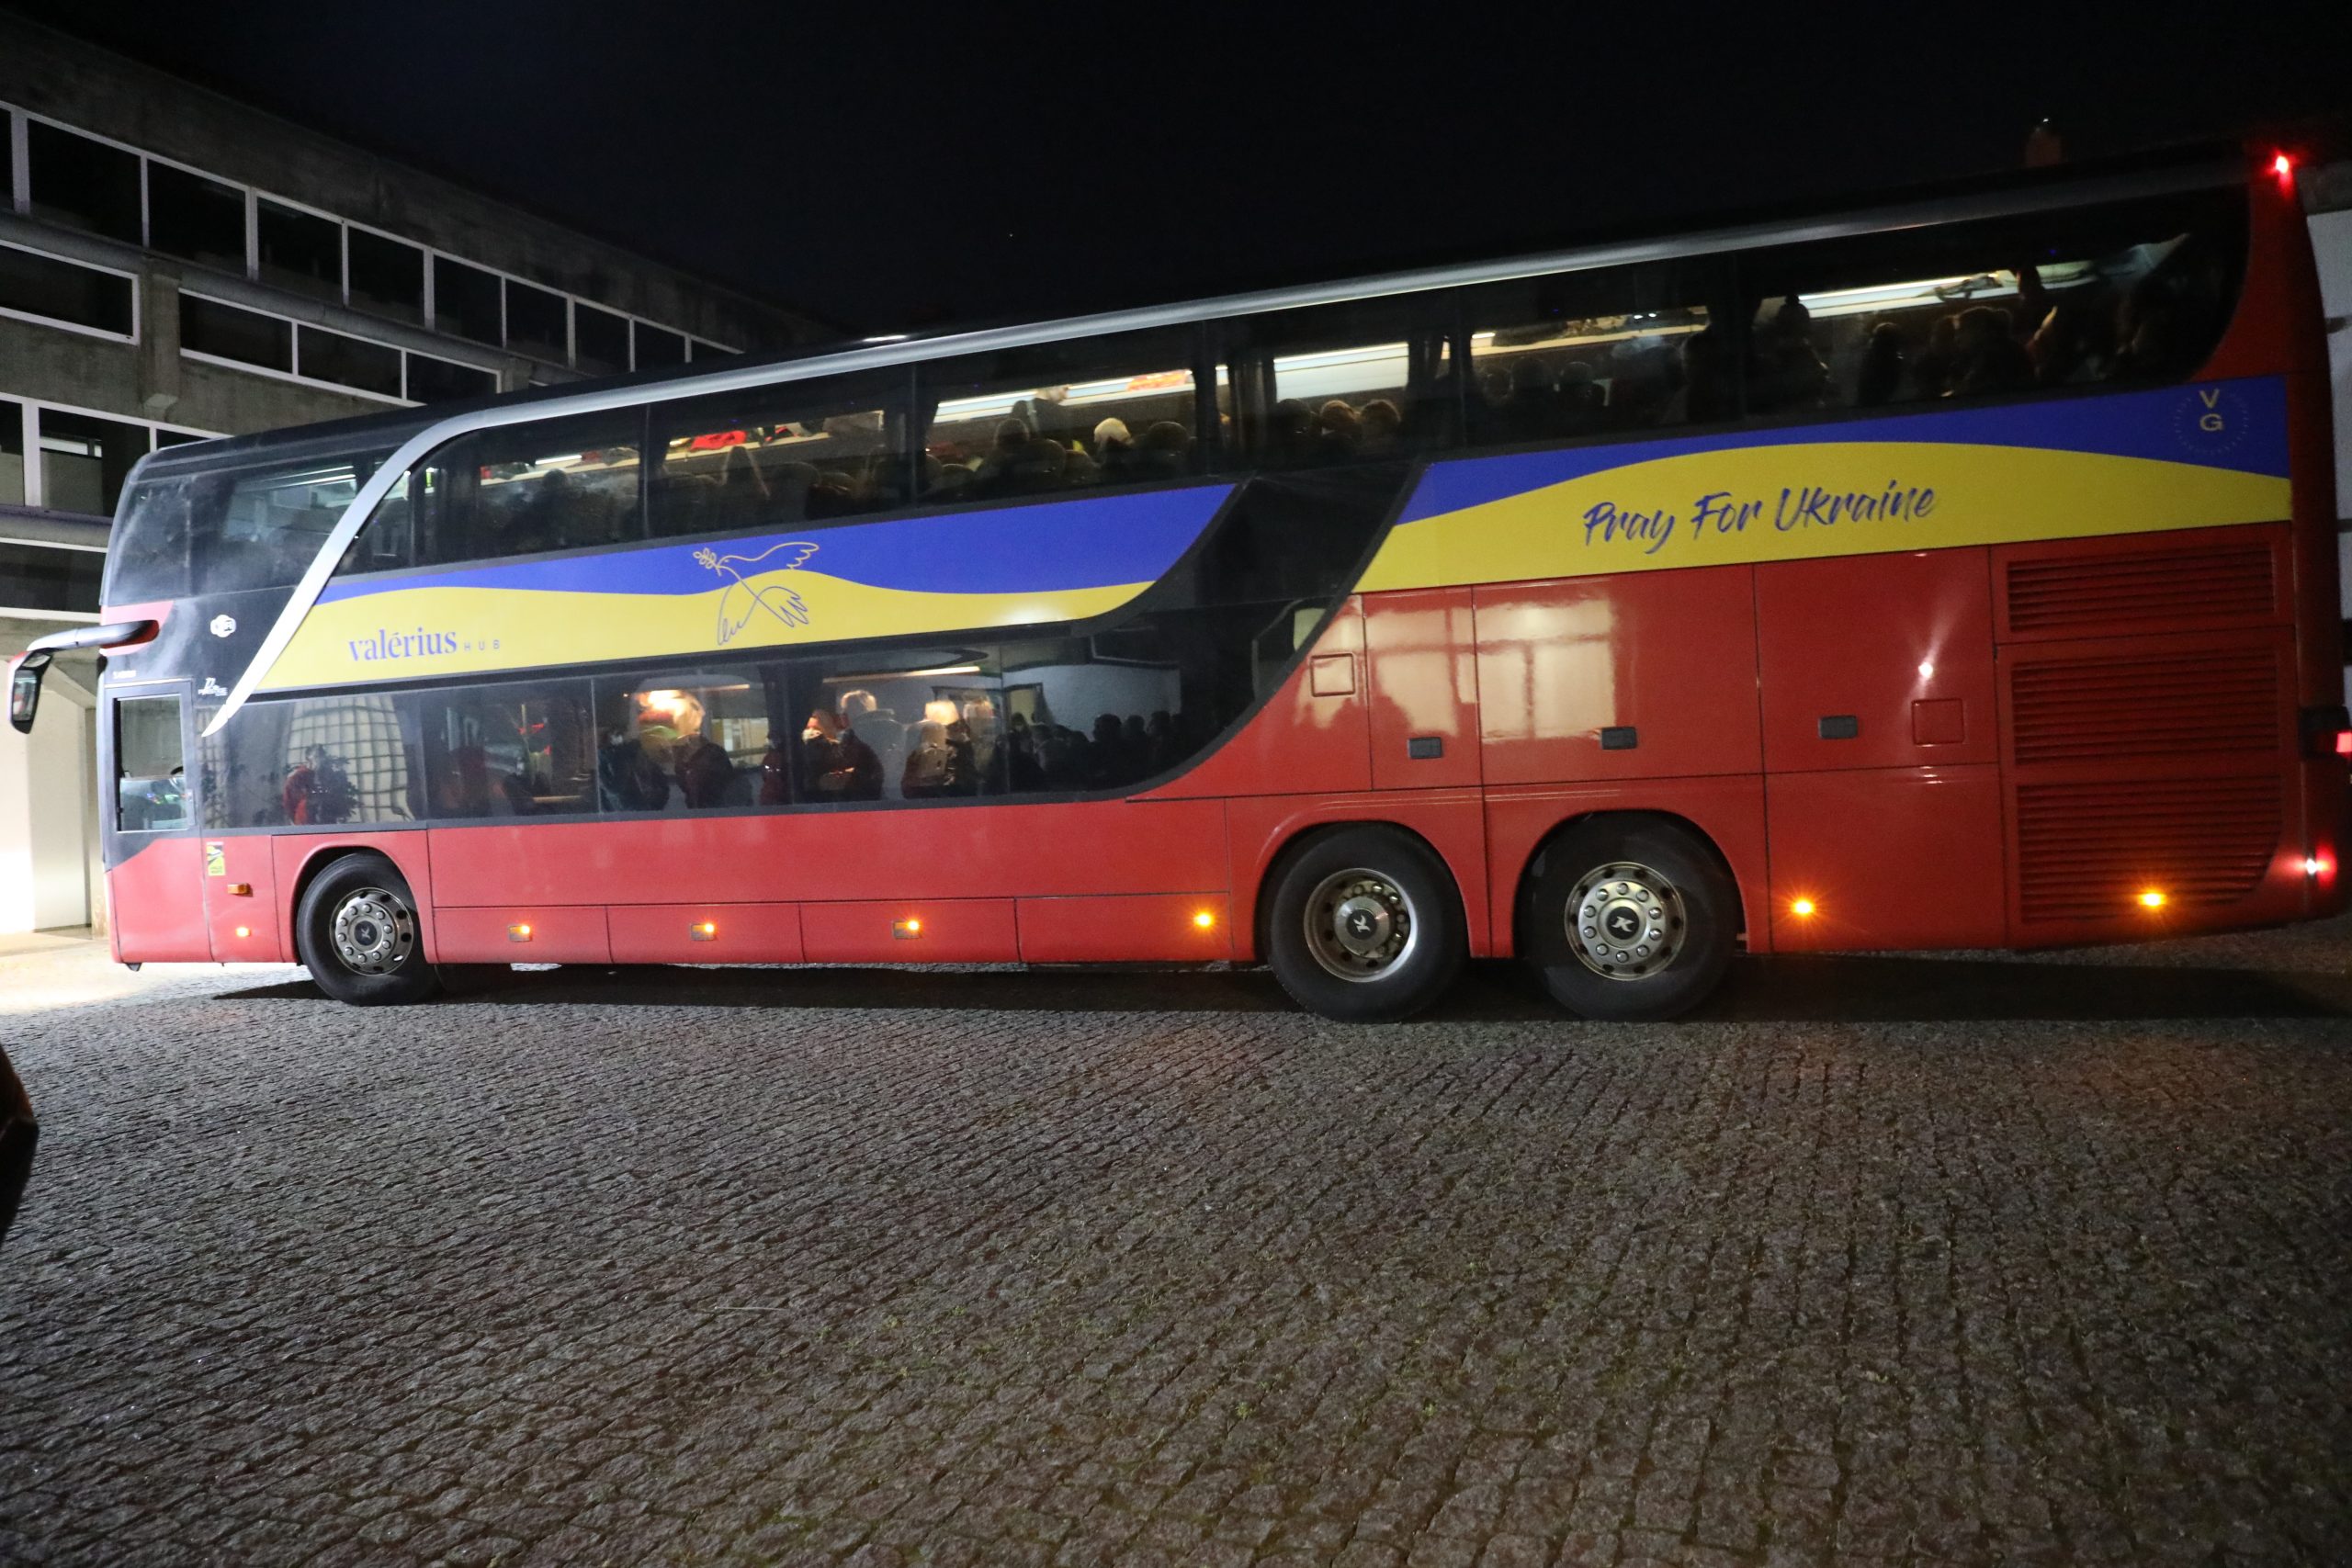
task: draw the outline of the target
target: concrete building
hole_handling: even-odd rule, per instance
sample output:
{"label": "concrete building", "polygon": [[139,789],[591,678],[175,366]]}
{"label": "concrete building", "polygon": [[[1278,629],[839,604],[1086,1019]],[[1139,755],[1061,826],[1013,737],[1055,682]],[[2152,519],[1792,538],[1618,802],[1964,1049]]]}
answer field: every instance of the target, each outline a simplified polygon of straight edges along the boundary
{"label": "concrete building", "polygon": [[[331,139],[0,11],[0,657],[62,626],[96,621],[99,570],[115,502],[132,463],[154,446],[813,341],[832,334],[819,324]],[[50,675],[37,728],[28,738],[0,726],[0,934],[100,921],[92,660],[62,660]]]}

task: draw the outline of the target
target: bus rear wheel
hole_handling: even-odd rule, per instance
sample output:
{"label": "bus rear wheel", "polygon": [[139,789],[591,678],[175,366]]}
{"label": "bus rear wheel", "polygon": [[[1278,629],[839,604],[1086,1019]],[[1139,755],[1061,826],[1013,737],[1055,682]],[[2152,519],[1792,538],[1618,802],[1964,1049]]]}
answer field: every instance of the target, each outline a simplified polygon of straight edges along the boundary
{"label": "bus rear wheel", "polygon": [[1736,887],[1702,839],[1677,825],[1654,818],[1600,818],[1573,828],[1546,847],[1533,872],[1522,917],[1524,949],[1556,1001],[1583,1017],[1611,1021],[1674,1019],[1702,1002],[1720,983],[1732,957],[1739,908]]}
{"label": "bus rear wheel", "polygon": [[353,1005],[396,1005],[424,1000],[438,990],[441,977],[423,954],[414,900],[404,879],[386,857],[368,852],[343,856],[320,873],[306,888],[296,915],[297,952],[319,987],[333,998]]}
{"label": "bus rear wheel", "polygon": [[1266,951],[1270,964],[1285,991],[1303,1007],[1328,1019],[1359,1022],[1395,1021],[1425,1009],[1454,981],[1464,961],[1466,941],[1459,895],[1443,862],[1419,840],[1390,827],[1364,826],[1330,830],[1306,841],[1277,872],[1268,909]]}

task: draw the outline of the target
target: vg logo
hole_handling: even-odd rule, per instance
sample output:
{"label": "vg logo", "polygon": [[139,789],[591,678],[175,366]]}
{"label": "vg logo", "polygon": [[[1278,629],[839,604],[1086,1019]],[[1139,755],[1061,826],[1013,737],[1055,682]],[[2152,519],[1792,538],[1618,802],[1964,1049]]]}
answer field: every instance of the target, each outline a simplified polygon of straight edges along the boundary
{"label": "vg logo", "polygon": [[2242,442],[2252,421],[2243,392],[2228,385],[2219,383],[2183,389],[2174,410],[2173,433],[2176,444],[2198,460],[2210,461],[2228,454]]}

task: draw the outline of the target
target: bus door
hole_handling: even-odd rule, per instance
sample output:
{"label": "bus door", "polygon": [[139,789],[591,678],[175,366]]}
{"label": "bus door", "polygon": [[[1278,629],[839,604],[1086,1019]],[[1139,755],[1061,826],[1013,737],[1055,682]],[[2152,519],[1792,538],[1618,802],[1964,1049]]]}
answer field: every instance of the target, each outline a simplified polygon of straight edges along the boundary
{"label": "bus door", "polygon": [[209,960],[214,956],[204,911],[204,846],[198,837],[195,771],[187,764],[196,752],[189,685],[185,681],[124,686],[107,691],[102,731],[102,773],[107,782],[102,802],[110,932],[115,956],[121,962]]}

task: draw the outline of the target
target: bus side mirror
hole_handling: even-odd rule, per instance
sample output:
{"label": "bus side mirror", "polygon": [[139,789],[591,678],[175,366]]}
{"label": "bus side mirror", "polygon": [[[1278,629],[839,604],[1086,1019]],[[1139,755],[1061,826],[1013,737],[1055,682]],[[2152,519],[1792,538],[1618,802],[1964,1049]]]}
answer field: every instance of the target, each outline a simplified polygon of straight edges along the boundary
{"label": "bus side mirror", "polygon": [[28,734],[33,727],[45,671],[53,660],[53,655],[46,650],[28,651],[17,661],[11,675],[9,699],[9,722],[17,732]]}

